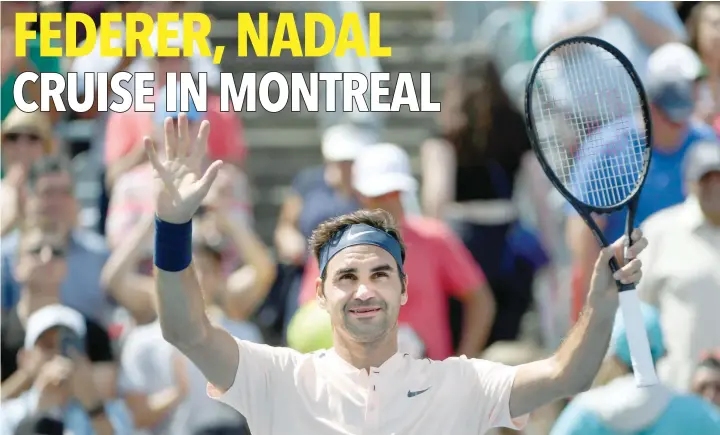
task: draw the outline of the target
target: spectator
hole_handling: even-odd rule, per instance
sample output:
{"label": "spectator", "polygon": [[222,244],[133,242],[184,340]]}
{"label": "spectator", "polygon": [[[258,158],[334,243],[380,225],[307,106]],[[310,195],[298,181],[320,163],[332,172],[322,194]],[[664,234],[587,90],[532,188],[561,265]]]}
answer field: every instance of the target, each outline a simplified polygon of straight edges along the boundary
{"label": "spectator", "polygon": [[23,218],[23,211],[26,194],[24,187],[28,172],[33,164],[44,155],[51,154],[53,149],[52,136],[52,126],[48,115],[42,112],[24,113],[15,107],[2,124],[2,170],[3,178],[0,186],[2,197],[2,214],[0,236],[4,236],[11,232]]}
{"label": "spectator", "polygon": [[[658,70],[649,70],[645,88],[649,100],[653,131],[652,158],[639,201],[634,225],[640,225],[649,216],[658,211],[682,202],[686,196],[683,187],[681,166],[688,149],[695,143],[702,140],[716,141],[717,137],[707,125],[692,119],[694,108],[694,96],[692,84],[680,68],[658,68]],[[566,230],[566,240],[573,255],[573,282],[572,313],[575,318],[580,311],[599,246],[592,233],[583,220],[568,204],[566,208],[569,214]],[[615,240],[623,234],[627,211],[623,210],[609,215],[600,216],[595,219],[608,240]],[[606,143],[608,152],[616,142],[617,125],[613,123],[599,128],[590,134],[586,142]],[[595,155],[580,156],[574,167],[584,169],[576,172],[590,171],[597,164]],[[653,67],[660,67],[663,63],[653,63]],[[624,123],[622,119],[614,122]]]}
{"label": "spectator", "polygon": [[[115,289],[103,289],[100,285],[101,272],[109,254],[104,240],[96,234],[76,227],[77,217],[77,207],[73,192],[73,180],[69,161],[56,155],[43,158],[34,164],[28,175],[27,188],[27,202],[25,208],[25,219],[28,225],[36,226],[46,232],[55,234],[63,242],[61,246],[66,252],[68,273],[60,288],[60,299],[62,303],[80,312],[94,321],[105,326],[111,309],[115,308],[105,290],[111,293]],[[20,294],[20,287],[13,272],[17,270],[19,234],[16,232],[2,239],[2,303],[4,309],[10,309],[16,304]]]}
{"label": "spectator", "polygon": [[696,394],[704,398],[715,405],[720,409],[720,351],[716,350],[714,352],[706,354],[701,358],[700,362],[695,371],[691,384],[691,391]]}
{"label": "spectator", "polygon": [[85,340],[86,332],[86,323],[81,314],[76,311],[61,305],[48,305],[31,314],[27,319],[27,328],[21,361],[44,361],[32,382],[32,388],[18,397],[3,403],[0,413],[0,433],[11,435],[23,420],[46,411],[61,419],[66,432],[78,434],[131,434],[129,421],[122,405],[116,401],[105,401],[94,386],[92,377],[87,375],[92,371],[86,356],[79,354],[77,349],[70,348],[71,358],[60,354],[66,352],[64,345],[67,340]]}
{"label": "spectator", "polygon": [[[360,196],[362,206],[369,209],[381,208],[391,214],[398,223],[402,237],[407,245],[413,248],[407,257],[404,266],[408,276],[414,277],[408,284],[409,300],[400,313],[399,322],[409,325],[423,341],[429,358],[442,359],[452,356],[454,352],[448,316],[448,296],[455,296],[463,302],[464,322],[460,344],[456,353],[472,357],[477,356],[484,347],[489,334],[495,312],[495,303],[481,270],[461,242],[442,222],[429,218],[406,215],[400,199],[402,192],[414,192],[418,184],[411,174],[409,159],[404,150],[393,144],[379,144],[364,148],[355,162],[353,174],[353,186]],[[311,257],[306,267],[300,294],[301,305],[315,299],[316,286],[319,270],[317,259]]]}
{"label": "spectator", "polygon": [[[429,216],[448,219],[450,224],[484,272],[496,300],[497,312],[487,345],[497,340],[515,340],[519,334],[521,321],[531,304],[534,269],[542,264],[542,259],[525,258],[531,243],[542,250],[537,239],[530,235],[522,241],[524,252],[512,237],[519,228],[519,212],[512,200],[517,176],[524,156],[530,149],[522,115],[516,111],[503,87],[496,66],[488,52],[483,49],[465,54],[454,67],[440,119],[440,131],[422,144],[423,184],[422,195],[424,210]],[[450,318],[456,345],[462,328],[462,307],[453,299]]]}
{"label": "spectator", "polygon": [[[1,335],[2,357],[2,396],[3,400],[17,396],[29,388],[45,359],[34,360],[30,359],[20,360],[18,358],[28,333],[27,325],[30,316],[45,306],[59,304],[61,284],[65,281],[67,273],[66,249],[64,240],[52,233],[48,233],[37,227],[31,227],[24,231],[20,237],[16,276],[21,286],[19,303],[2,317]],[[85,352],[91,362],[103,364],[94,364],[97,383],[103,392],[114,390],[115,378],[115,369],[109,336],[103,326],[83,315],[85,346]]]}
{"label": "spectator", "polygon": [[[136,151],[143,156],[143,163],[119,175],[111,196],[106,225],[106,233],[109,245],[116,248],[130,229],[135,226],[142,216],[152,213],[154,205],[154,191],[147,188],[154,183],[153,169],[146,159],[144,148],[140,146]],[[248,186],[244,173],[229,165],[222,173],[221,179],[228,177],[233,198],[229,206],[234,218],[250,221]],[[162,143],[164,122],[167,117],[177,120],[180,112],[169,112],[165,110],[161,110],[153,115],[153,136],[156,143]],[[196,136],[205,117],[191,103],[187,115],[191,137]],[[141,266],[144,273],[151,274],[151,255],[152,249],[151,240],[147,239],[143,256],[145,260]],[[159,101],[166,102],[164,90]],[[160,147],[159,152],[164,152],[164,148]],[[178,94],[178,109],[180,103]]]}
{"label": "spectator", "polygon": [[705,122],[709,121],[708,115],[708,110],[712,109],[712,105],[708,105],[707,82],[708,70],[703,64],[699,56],[688,46],[682,43],[668,43],[655,50],[651,55],[648,61],[648,69],[661,74],[674,74],[681,76],[695,84],[695,114],[698,119]]}
{"label": "spectator", "polygon": [[659,309],[669,355],[658,368],[661,379],[679,390],[687,390],[700,354],[704,349],[720,347],[720,332],[717,309],[720,305],[720,193],[720,146],[717,142],[697,143],[688,154],[685,165],[685,188],[689,194],[688,198],[682,203],[654,214],[643,225],[645,234],[652,242],[641,258],[648,268],[638,289],[643,299]]}
{"label": "spectator", "polygon": [[[690,433],[695,434],[715,434],[720,430],[720,412],[697,396],[680,394],[662,384],[644,388],[637,388],[631,370],[631,358],[623,318],[618,311],[612,338],[612,353],[604,363],[599,376],[603,376],[604,372],[616,372],[621,376],[608,379],[609,383],[590,390],[574,398],[562,413],[551,431],[551,435],[608,435],[620,433],[641,433],[650,435]],[[666,353],[657,310],[644,304],[643,309],[644,322],[648,333],[653,360],[657,362]]]}
{"label": "spectator", "polygon": [[712,1],[704,1],[697,4],[693,9],[687,24],[690,37],[690,45],[699,55],[707,70],[708,75],[701,83],[699,99],[700,112],[704,120],[713,125],[716,132],[720,135],[720,57],[717,48],[720,44],[720,28],[717,24],[720,20],[720,2]]}
{"label": "spectator", "polygon": [[[138,112],[132,109],[122,113],[115,112],[110,114],[108,121],[104,147],[107,170],[106,182],[112,190],[115,181],[120,175],[145,162],[146,158],[142,145],[143,137],[155,131],[155,116],[165,108],[164,92],[160,91],[153,94],[161,96],[158,103],[162,106],[154,114],[150,112]],[[207,99],[207,110],[205,117],[212,125],[208,146],[209,158],[213,160],[220,159],[227,163],[241,167],[245,157],[246,149],[242,125],[234,112],[220,112],[220,95],[209,93]],[[153,72],[156,76],[155,86],[159,91],[165,86],[165,78],[168,73],[179,74],[193,72],[193,64],[190,59],[203,59],[200,57],[157,57],[149,61],[147,72]],[[183,48],[182,28],[175,27],[179,36],[167,41],[168,48]]]}
{"label": "spectator", "polygon": [[326,130],[322,142],[322,152],[325,162],[323,166],[309,168],[300,172],[293,181],[289,195],[284,200],[274,237],[275,244],[282,267],[283,290],[280,297],[282,306],[279,311],[285,313],[284,322],[286,327],[297,309],[298,292],[308,254],[307,240],[316,226],[327,219],[357,210],[359,206],[352,188],[352,164],[361,148],[372,143],[371,137],[359,128],[352,125],[336,125]]}
{"label": "spectator", "polygon": [[612,44],[627,56],[637,71],[644,77],[647,65],[647,59],[654,50],[664,44],[672,42],[684,42],[687,38],[685,30],[671,2],[667,1],[637,2],[590,1],[581,3],[569,2],[537,2],[533,25],[533,38],[538,51],[543,49],[555,42],[569,37],[583,35],[595,36]]}
{"label": "spectator", "polygon": [[[6,118],[12,109],[16,107],[14,96],[14,85],[19,75],[24,72],[49,73],[61,73],[60,58],[51,56],[40,56],[40,38],[28,40],[26,44],[26,56],[16,56],[16,25],[15,14],[20,13],[31,13],[38,12],[39,3],[22,1],[10,1],[1,3],[1,23],[2,59],[0,63],[0,69],[2,76],[1,103],[0,115],[2,120]],[[33,83],[28,81],[24,86],[24,94],[27,102],[40,102],[40,80]],[[51,102],[49,116],[53,124],[59,120],[61,113],[57,111],[53,101]]]}

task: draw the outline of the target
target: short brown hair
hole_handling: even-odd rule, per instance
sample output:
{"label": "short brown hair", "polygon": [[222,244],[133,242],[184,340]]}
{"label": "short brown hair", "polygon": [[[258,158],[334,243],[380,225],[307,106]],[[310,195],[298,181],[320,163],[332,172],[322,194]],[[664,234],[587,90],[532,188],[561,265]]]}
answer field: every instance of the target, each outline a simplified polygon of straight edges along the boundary
{"label": "short brown hair", "polygon": [[310,237],[309,242],[312,252],[316,259],[320,262],[320,252],[323,246],[334,237],[337,233],[342,231],[349,226],[359,224],[365,224],[386,232],[400,243],[402,260],[404,263],[405,257],[405,247],[404,243],[393,218],[389,213],[381,209],[375,210],[361,210],[348,214],[326,220],[315,229]]}

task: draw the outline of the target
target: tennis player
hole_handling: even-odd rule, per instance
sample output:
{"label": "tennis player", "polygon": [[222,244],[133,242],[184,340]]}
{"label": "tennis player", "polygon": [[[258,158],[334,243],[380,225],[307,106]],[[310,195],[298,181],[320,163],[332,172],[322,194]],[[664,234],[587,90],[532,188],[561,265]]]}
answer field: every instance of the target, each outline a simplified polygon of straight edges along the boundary
{"label": "tennis player", "polygon": [[[324,222],[315,231],[311,241],[322,272],[317,282],[317,301],[331,314],[334,348],[309,354],[237,340],[225,330],[211,323],[205,312],[202,293],[192,264],[191,219],[216,177],[222,162],[216,161],[200,174],[210,126],[205,120],[195,141],[188,136],[187,117],[181,114],[176,131],[171,120],[165,122],[165,159],[161,162],[150,138],[144,144],[157,175],[155,260],[159,315],[164,337],[194,362],[208,379],[208,395],[243,413],[253,434],[304,434],[319,435],[342,434],[481,434],[493,427],[523,428],[530,412],[549,402],[581,392],[589,387],[606,353],[618,304],[617,288],[613,278],[632,284],[641,278],[641,263],[634,258],[613,276],[607,264],[612,255],[622,253],[623,239],[600,252],[584,313],[558,351],[550,358],[514,367],[477,359],[455,357],[440,361],[414,359],[397,351],[397,313],[412,295],[406,291],[409,278],[403,271],[405,246],[385,211],[359,212]],[[629,257],[635,257],[648,243],[636,229]]]}

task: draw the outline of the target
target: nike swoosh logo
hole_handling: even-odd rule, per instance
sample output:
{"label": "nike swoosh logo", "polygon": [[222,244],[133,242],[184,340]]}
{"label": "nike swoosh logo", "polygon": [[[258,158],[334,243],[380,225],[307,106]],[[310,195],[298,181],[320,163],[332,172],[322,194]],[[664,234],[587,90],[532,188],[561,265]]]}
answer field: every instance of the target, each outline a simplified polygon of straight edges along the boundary
{"label": "nike swoosh logo", "polygon": [[407,396],[408,397],[414,397],[423,393],[429,390],[432,387],[425,388],[427,389],[416,391],[408,391]]}
{"label": "nike swoosh logo", "polygon": [[363,231],[365,232],[361,232],[353,234],[348,235],[347,238],[349,240],[353,240],[362,235],[365,234],[373,233],[373,231]]}

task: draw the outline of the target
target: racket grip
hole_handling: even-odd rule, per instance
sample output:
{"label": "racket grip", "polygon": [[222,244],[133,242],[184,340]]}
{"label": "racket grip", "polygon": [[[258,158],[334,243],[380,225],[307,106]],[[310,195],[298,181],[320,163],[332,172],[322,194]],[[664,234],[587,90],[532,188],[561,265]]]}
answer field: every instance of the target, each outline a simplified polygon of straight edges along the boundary
{"label": "racket grip", "polygon": [[634,374],[635,382],[637,387],[647,387],[655,385],[659,383],[656,373],[641,309],[641,305],[635,289],[619,292],[620,306],[626,328],[626,333],[631,355],[632,366]]}

